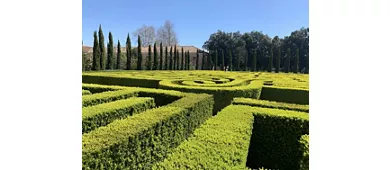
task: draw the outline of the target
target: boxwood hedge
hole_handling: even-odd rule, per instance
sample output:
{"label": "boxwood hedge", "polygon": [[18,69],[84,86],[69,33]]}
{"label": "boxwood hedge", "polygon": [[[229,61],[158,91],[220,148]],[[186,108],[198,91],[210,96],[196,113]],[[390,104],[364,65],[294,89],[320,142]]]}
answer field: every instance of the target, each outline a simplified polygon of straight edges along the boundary
{"label": "boxwood hedge", "polygon": [[287,103],[271,101],[263,100],[259,100],[248,98],[234,98],[232,104],[237,105],[245,105],[262,107],[269,108],[274,108],[278,109],[291,110],[305,112],[309,113],[309,105],[304,105]]}

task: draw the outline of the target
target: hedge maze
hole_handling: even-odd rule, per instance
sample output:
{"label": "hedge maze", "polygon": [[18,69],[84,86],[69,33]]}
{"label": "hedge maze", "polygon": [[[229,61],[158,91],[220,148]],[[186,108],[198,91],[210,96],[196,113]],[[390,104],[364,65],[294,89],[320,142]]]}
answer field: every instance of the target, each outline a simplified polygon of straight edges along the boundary
{"label": "hedge maze", "polygon": [[82,99],[82,143],[83,169],[216,169],[274,169],[289,170],[308,169],[309,159],[309,104],[308,75],[297,74],[271,73],[261,73],[209,71],[112,71],[108,72],[83,72]]}

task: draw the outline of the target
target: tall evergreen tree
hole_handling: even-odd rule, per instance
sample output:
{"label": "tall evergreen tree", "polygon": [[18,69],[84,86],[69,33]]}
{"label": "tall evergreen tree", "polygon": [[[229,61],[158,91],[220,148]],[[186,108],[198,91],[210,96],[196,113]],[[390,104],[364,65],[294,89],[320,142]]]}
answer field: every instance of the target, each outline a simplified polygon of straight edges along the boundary
{"label": "tall evergreen tree", "polygon": [[132,58],[131,49],[131,40],[129,34],[127,35],[126,46],[126,60],[127,58],[126,63],[126,68],[127,70],[131,70],[131,56]]}
{"label": "tall evergreen tree", "polygon": [[240,71],[240,59],[238,54],[236,57],[236,71]]}
{"label": "tall evergreen tree", "polygon": [[176,70],[179,70],[180,68],[180,61],[179,63],[180,59],[180,56],[178,48],[176,51],[177,60],[176,58]]}
{"label": "tall evergreen tree", "polygon": [[224,55],[224,50],[222,50],[222,54],[221,59],[222,57],[222,63],[221,70],[224,71],[225,64],[224,59],[225,58]]}
{"label": "tall evergreen tree", "polygon": [[118,39],[117,53],[117,69],[120,69],[120,65],[121,63],[120,64],[121,58],[120,60],[121,56],[121,47],[120,42]]}
{"label": "tall evergreen tree", "polygon": [[207,55],[208,61],[208,69],[211,70],[212,70],[212,68],[214,64],[212,60],[212,51],[209,51],[209,54]]}
{"label": "tall evergreen tree", "polygon": [[109,42],[107,46],[108,53],[107,56],[107,68],[105,69],[110,69],[110,70],[114,69],[114,56],[113,41],[112,33],[110,31],[109,33]]}
{"label": "tall evergreen tree", "polygon": [[246,57],[245,55],[245,59],[244,63],[245,61],[244,71],[248,71],[248,66],[249,68],[248,63],[248,62],[250,54],[250,50],[248,48],[247,53]]}
{"label": "tall evergreen tree", "polygon": [[153,66],[153,70],[157,70],[158,68],[158,60],[157,56],[158,54],[156,45],[157,45],[155,41],[154,46],[154,61],[153,59],[154,63]]}
{"label": "tall evergreen tree", "polygon": [[165,50],[165,70],[168,70],[168,48],[166,45]]}
{"label": "tall evergreen tree", "polygon": [[151,45],[149,45],[148,48],[148,70],[152,70],[152,62],[153,64],[152,59]]}
{"label": "tall evergreen tree", "polygon": [[190,52],[188,49],[187,56],[187,70],[190,70],[191,59],[190,56]]}
{"label": "tall evergreen tree", "polygon": [[215,70],[217,70],[218,62],[218,50],[215,50],[215,65],[214,63]]}
{"label": "tall evergreen tree", "polygon": [[257,57],[257,53],[256,50],[255,50],[252,57],[253,61],[252,62],[252,71],[255,72],[256,72]]}
{"label": "tall evergreen tree", "polygon": [[305,50],[306,52],[306,64],[305,73],[308,74],[309,74],[309,55],[307,50]]}
{"label": "tall evergreen tree", "polygon": [[172,53],[172,45],[170,48],[170,52],[169,65],[169,70],[172,70],[173,68],[173,60],[172,56],[173,58]]}
{"label": "tall evergreen tree", "polygon": [[94,40],[93,51],[93,55],[92,70],[100,70],[100,51],[98,39],[97,33],[98,32],[94,31]]}
{"label": "tall evergreen tree", "polygon": [[278,48],[276,62],[276,73],[279,73],[280,69],[281,54],[281,52],[280,48]]}
{"label": "tall evergreen tree", "polygon": [[163,68],[163,50],[162,41],[160,44],[160,61],[159,70],[162,70]]}
{"label": "tall evergreen tree", "polygon": [[291,51],[289,47],[287,50],[287,56],[284,67],[284,71],[285,73],[289,73],[290,71],[290,65],[291,55]]}
{"label": "tall evergreen tree", "polygon": [[175,45],[173,53],[174,53],[174,60],[173,58],[174,62],[173,60],[174,65],[173,66],[173,70],[176,70],[177,54],[176,52],[177,48],[176,50],[176,45]]}
{"label": "tall evergreen tree", "polygon": [[181,70],[185,70],[184,67],[184,49],[182,46],[181,53],[182,51],[181,60]]}
{"label": "tall evergreen tree", "polygon": [[197,48],[196,57],[196,63],[195,70],[198,70],[199,54],[199,50]]}
{"label": "tall evergreen tree", "polygon": [[106,55],[105,48],[104,37],[103,32],[100,24],[99,29],[99,41],[100,57],[100,67],[103,71],[105,69],[105,65]]}
{"label": "tall evergreen tree", "polygon": [[272,72],[273,66],[273,48],[271,48],[270,53],[269,62],[268,67],[268,71],[271,72]]}
{"label": "tall evergreen tree", "polygon": [[142,70],[142,50],[141,48],[142,44],[140,36],[138,34],[138,55],[137,66],[137,70]]}
{"label": "tall evergreen tree", "polygon": [[229,53],[229,70],[233,70],[233,66],[232,57],[232,51],[230,48]]}
{"label": "tall evergreen tree", "polygon": [[294,73],[298,73],[299,71],[299,50],[297,47],[296,53],[295,62],[294,67],[295,65],[294,69]]}

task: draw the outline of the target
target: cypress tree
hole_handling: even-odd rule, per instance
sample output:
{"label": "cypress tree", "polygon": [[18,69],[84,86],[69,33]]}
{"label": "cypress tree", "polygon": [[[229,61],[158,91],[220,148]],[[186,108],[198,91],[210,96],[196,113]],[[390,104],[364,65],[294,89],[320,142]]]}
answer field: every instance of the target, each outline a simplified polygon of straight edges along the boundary
{"label": "cypress tree", "polygon": [[305,73],[308,74],[309,74],[309,55],[307,50],[305,50],[306,56],[306,64]]}
{"label": "cypress tree", "polygon": [[176,66],[176,70],[179,70],[180,68],[180,61],[179,63],[180,59],[180,56],[179,51],[177,48],[176,53],[177,59],[176,64],[177,62]]}
{"label": "cypress tree", "polygon": [[256,72],[257,57],[257,53],[255,49],[253,56],[251,57],[253,58],[252,65],[252,71],[255,72]]}
{"label": "cypress tree", "polygon": [[173,66],[173,70],[176,70],[176,66],[177,62],[176,64],[177,60],[177,55],[176,50],[177,52],[176,46],[177,45],[175,45],[173,53],[174,53],[174,57],[173,61],[174,65]]}
{"label": "cypress tree", "polygon": [[236,67],[236,71],[240,71],[240,59],[238,54],[236,57],[236,65],[237,63]]}
{"label": "cypress tree", "polygon": [[139,35],[138,37],[138,55],[137,66],[137,70],[142,70],[142,53],[141,44],[142,46],[141,42],[142,43]]}
{"label": "cypress tree", "polygon": [[169,65],[169,70],[172,70],[173,69],[173,65],[172,52],[172,45],[170,48],[170,52]]}
{"label": "cypress tree", "polygon": [[298,73],[299,71],[299,49],[296,50],[295,64],[293,65],[295,65],[294,69],[294,73]]}
{"label": "cypress tree", "polygon": [[215,53],[215,70],[217,70],[218,62],[218,50],[216,50]]}
{"label": "cypress tree", "polygon": [[224,59],[224,50],[222,50],[222,57],[221,55],[222,59],[222,63],[221,70],[224,71],[225,64]]}
{"label": "cypress tree", "polygon": [[166,45],[165,52],[165,70],[168,70],[168,49]]}
{"label": "cypress tree", "polygon": [[276,73],[279,73],[280,69],[280,65],[281,55],[281,51],[279,47],[278,49],[276,61]]}
{"label": "cypress tree", "polygon": [[117,69],[120,69],[120,65],[121,51],[121,47],[120,42],[118,39],[117,53]]}
{"label": "cypress tree", "polygon": [[151,52],[152,54],[151,49],[151,45],[149,45],[148,48],[148,70],[152,70],[152,55]]}
{"label": "cypress tree", "polygon": [[107,46],[108,51],[107,58],[108,59],[107,62],[107,69],[111,69],[110,70],[114,69],[114,58],[113,39],[112,34],[113,33],[109,32],[109,42]]}
{"label": "cypress tree", "polygon": [[131,56],[132,58],[131,53],[131,40],[129,34],[127,35],[126,46],[126,60],[127,58],[126,63],[126,68],[127,70],[131,70]]}
{"label": "cypress tree", "polygon": [[160,61],[159,70],[162,70],[163,68],[163,50],[162,41],[160,44]]}
{"label": "cypress tree", "polygon": [[196,63],[195,70],[198,70],[199,54],[199,50],[197,48],[196,57]]}
{"label": "cypress tree", "polygon": [[181,64],[181,70],[184,70],[184,49],[182,46],[182,50],[180,51],[182,51]]}
{"label": "cypress tree", "polygon": [[289,73],[290,71],[290,65],[291,55],[291,51],[289,47],[287,50],[287,56],[286,61],[284,67],[284,69],[285,73]]}
{"label": "cypress tree", "polygon": [[268,72],[272,72],[273,64],[273,48],[271,48],[270,53],[269,61],[268,68]]}
{"label": "cypress tree", "polygon": [[93,51],[93,55],[92,70],[100,70],[100,51],[98,39],[97,33],[98,32],[94,31],[94,40]]}
{"label": "cypress tree", "polygon": [[230,48],[229,53],[229,70],[233,70],[232,56],[232,51]]}
{"label": "cypress tree", "polygon": [[99,41],[100,57],[100,66],[101,70],[104,70],[105,68],[105,63],[106,55],[105,48],[104,37],[103,32],[100,24],[99,29]]}
{"label": "cypress tree", "polygon": [[157,45],[155,41],[154,46],[154,61],[153,59],[154,63],[153,66],[153,70],[157,70],[158,68],[158,60],[157,56],[158,54],[156,45]]}
{"label": "cypress tree", "polygon": [[248,66],[249,68],[248,64],[248,60],[250,55],[250,51],[248,48],[247,53],[246,57],[245,55],[245,59],[244,63],[245,61],[244,71],[248,71]]}

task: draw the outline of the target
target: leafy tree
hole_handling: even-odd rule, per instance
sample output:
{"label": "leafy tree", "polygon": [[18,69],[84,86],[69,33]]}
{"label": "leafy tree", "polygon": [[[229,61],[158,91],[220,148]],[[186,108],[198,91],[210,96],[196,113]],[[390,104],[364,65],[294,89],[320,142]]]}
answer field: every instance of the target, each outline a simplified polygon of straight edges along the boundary
{"label": "leafy tree", "polygon": [[141,50],[142,44],[140,36],[138,36],[138,55],[137,66],[137,70],[142,70],[142,48]]}
{"label": "leafy tree", "polygon": [[92,70],[100,70],[100,51],[98,39],[97,33],[98,32],[94,31],[94,38],[93,53],[93,57]]}
{"label": "leafy tree", "polygon": [[218,50],[215,50],[215,70],[217,70],[218,64]]}
{"label": "leafy tree", "polygon": [[225,64],[224,61],[224,57],[225,59],[224,54],[224,50],[222,50],[222,63],[221,70],[225,71],[224,70]]}
{"label": "leafy tree", "polygon": [[148,48],[148,70],[152,70],[152,58],[151,45],[149,45]]}
{"label": "leafy tree", "polygon": [[158,54],[157,50],[156,43],[154,43],[154,61],[153,59],[154,63],[153,66],[153,70],[157,70],[158,68],[158,63],[157,54],[158,56],[157,52]]}
{"label": "leafy tree", "polygon": [[268,67],[268,71],[271,72],[272,72],[273,66],[273,48],[271,48],[270,53],[269,62]]}
{"label": "leafy tree", "polygon": [[233,62],[232,57],[232,51],[233,50],[229,49],[229,70],[232,70],[233,68],[233,63],[232,60]]}
{"label": "leafy tree", "polygon": [[120,42],[118,39],[117,52],[117,69],[120,69],[120,65],[121,61],[120,63],[121,59],[121,47]]}
{"label": "leafy tree", "polygon": [[165,50],[165,70],[168,70],[168,48],[166,45]]}
{"label": "leafy tree", "polygon": [[160,45],[160,61],[159,70],[162,70],[163,68],[163,47],[161,42]]}
{"label": "leafy tree", "polygon": [[182,46],[181,52],[182,50],[181,64],[181,70],[184,70],[184,49]]}
{"label": "leafy tree", "polygon": [[129,34],[127,35],[126,46],[126,59],[127,57],[126,64],[126,68],[127,70],[131,70],[131,56],[132,58],[131,40]]}
{"label": "leafy tree", "polygon": [[240,57],[238,56],[236,56],[236,65],[237,63],[236,67],[236,71],[240,71],[240,63],[241,65],[240,61]]}
{"label": "leafy tree", "polygon": [[294,73],[299,73],[299,49],[297,49],[296,52],[295,62],[294,67],[295,65],[294,69]]}
{"label": "leafy tree", "polygon": [[100,24],[99,29],[99,41],[100,57],[100,67],[103,71],[105,69],[105,65],[106,55],[105,48],[104,37],[103,32]]}
{"label": "leafy tree", "polygon": [[169,66],[169,70],[173,70],[173,60],[172,56],[173,58],[172,53],[172,45],[170,48],[170,53]]}
{"label": "leafy tree", "polygon": [[281,56],[281,52],[280,48],[278,48],[276,62],[276,73],[279,73],[280,69]]}
{"label": "leafy tree", "polygon": [[252,60],[252,71],[255,72],[256,72],[256,68],[257,58],[257,54],[255,49],[253,56],[252,57],[253,62]]}
{"label": "leafy tree", "polygon": [[289,47],[287,50],[287,56],[284,66],[284,71],[285,73],[289,73],[290,71],[290,65],[291,55],[291,51]]}
{"label": "leafy tree", "polygon": [[109,32],[109,42],[107,46],[108,53],[107,56],[107,65],[106,69],[108,69],[112,70],[114,65],[114,59],[113,44],[113,39],[112,34],[113,33]]}

